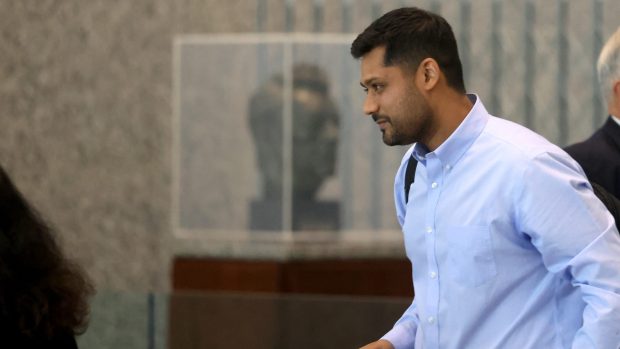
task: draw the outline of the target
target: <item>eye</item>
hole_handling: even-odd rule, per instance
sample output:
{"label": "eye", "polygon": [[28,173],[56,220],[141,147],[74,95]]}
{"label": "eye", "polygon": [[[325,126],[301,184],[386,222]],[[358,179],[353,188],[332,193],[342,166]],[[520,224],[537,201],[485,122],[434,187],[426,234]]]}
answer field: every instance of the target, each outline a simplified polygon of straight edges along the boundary
{"label": "eye", "polygon": [[372,88],[375,92],[379,92],[383,91],[384,87],[384,85],[382,84],[372,84]]}

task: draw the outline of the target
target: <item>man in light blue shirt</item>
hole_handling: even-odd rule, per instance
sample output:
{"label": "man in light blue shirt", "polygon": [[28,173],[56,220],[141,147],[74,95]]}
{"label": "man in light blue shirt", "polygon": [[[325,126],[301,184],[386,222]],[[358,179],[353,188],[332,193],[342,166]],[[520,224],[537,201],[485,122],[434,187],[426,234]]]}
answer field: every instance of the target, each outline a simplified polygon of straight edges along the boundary
{"label": "man in light blue shirt", "polygon": [[[620,239],[612,217],[595,195],[582,170],[564,151],[533,132],[514,123],[489,115],[478,96],[466,94],[455,38],[449,25],[441,16],[415,8],[405,8],[389,12],[371,24],[352,44],[351,54],[361,60],[361,83],[367,93],[363,109],[379,126],[384,142],[389,145],[413,145],[404,157],[395,179],[395,196],[397,216],[403,231],[407,256],[412,261],[415,299],[395,325],[382,339],[367,345],[363,349],[450,348],[499,348],[506,349],[603,348],[616,349],[620,347]],[[412,154],[419,163],[407,201],[403,187],[407,163]]]}

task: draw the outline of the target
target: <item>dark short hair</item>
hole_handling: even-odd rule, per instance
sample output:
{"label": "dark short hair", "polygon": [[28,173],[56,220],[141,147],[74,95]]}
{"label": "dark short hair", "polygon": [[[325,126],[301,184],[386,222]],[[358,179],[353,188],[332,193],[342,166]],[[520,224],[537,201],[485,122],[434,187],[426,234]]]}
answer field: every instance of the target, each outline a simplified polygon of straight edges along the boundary
{"label": "dark short hair", "polygon": [[460,92],[465,93],[462,68],[458,53],[457,44],[451,26],[444,18],[436,14],[414,7],[406,7],[393,10],[383,15],[368,26],[353,42],[350,51],[353,57],[358,59],[377,47],[385,46],[385,53],[384,62],[385,66],[402,65],[412,70],[416,69],[425,58],[432,58],[436,61],[447,80],[448,85]]}

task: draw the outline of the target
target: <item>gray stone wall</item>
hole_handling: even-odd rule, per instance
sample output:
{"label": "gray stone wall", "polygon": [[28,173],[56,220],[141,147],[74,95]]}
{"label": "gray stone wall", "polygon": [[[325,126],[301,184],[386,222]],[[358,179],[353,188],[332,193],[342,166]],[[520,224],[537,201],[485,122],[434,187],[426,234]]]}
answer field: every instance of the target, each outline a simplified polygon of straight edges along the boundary
{"label": "gray stone wall", "polygon": [[254,28],[255,3],[248,1],[227,1],[224,7],[217,1],[53,1],[0,1],[0,150],[0,160],[25,194],[58,230],[59,236],[68,253],[83,264],[100,289],[127,290],[165,289],[169,283],[167,236],[170,231],[170,175],[172,38],[178,32],[248,31]]}

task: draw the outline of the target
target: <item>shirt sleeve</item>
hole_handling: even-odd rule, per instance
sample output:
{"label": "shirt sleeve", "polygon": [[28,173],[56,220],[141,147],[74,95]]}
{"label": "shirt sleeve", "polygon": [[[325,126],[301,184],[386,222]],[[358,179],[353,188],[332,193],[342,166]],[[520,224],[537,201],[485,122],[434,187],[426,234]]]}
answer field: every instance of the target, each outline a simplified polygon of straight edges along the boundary
{"label": "shirt sleeve", "polygon": [[393,345],[395,349],[409,349],[414,348],[415,342],[415,334],[416,334],[419,321],[415,299],[390,331],[381,338],[388,341]]}
{"label": "shirt sleeve", "polygon": [[551,273],[561,273],[569,278],[574,287],[579,288],[585,306],[583,311],[582,326],[574,337],[572,348],[620,348],[620,342],[620,246],[620,238],[614,219],[594,193],[578,165],[565,154],[560,152],[539,154],[524,169],[520,195],[515,203],[517,212],[516,223],[520,231],[530,237],[532,243],[541,254],[544,265]]}

